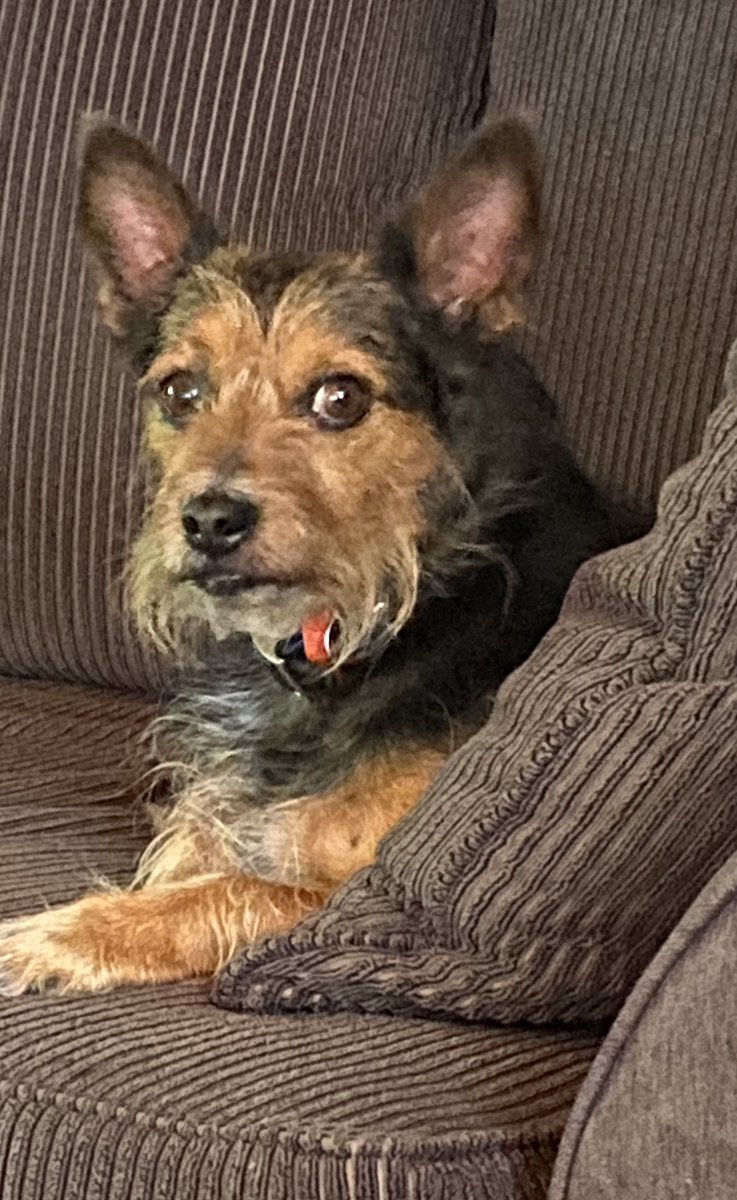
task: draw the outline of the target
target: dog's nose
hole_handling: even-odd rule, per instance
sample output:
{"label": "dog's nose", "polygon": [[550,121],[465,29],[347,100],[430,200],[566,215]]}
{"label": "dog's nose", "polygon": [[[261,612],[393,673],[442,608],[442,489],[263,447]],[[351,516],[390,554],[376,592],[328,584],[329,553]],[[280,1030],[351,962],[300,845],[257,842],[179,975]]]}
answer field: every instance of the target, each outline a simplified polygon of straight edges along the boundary
{"label": "dog's nose", "polygon": [[253,533],[259,517],[259,510],[256,504],[246,496],[229,494],[221,491],[210,490],[191,497],[184,506],[182,513],[182,523],[187,542],[194,549],[212,558],[222,557],[231,552]]}

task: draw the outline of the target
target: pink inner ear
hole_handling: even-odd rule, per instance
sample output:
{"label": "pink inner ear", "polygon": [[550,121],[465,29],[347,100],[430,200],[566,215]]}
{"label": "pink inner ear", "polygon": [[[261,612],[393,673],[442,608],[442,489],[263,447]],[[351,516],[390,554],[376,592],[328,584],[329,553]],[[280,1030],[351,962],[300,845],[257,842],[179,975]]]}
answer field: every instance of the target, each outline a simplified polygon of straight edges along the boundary
{"label": "pink inner ear", "polygon": [[140,297],[151,291],[176,263],[182,253],[187,237],[186,225],[181,216],[169,208],[157,207],[155,201],[123,191],[108,198],[107,214],[119,270],[127,288],[133,297]]}
{"label": "pink inner ear", "polygon": [[509,180],[496,180],[482,197],[454,213],[446,212],[438,228],[431,237],[426,254],[430,297],[439,306],[451,306],[459,301],[479,300],[489,295],[502,285],[509,276],[522,226],[522,206],[518,191]]}

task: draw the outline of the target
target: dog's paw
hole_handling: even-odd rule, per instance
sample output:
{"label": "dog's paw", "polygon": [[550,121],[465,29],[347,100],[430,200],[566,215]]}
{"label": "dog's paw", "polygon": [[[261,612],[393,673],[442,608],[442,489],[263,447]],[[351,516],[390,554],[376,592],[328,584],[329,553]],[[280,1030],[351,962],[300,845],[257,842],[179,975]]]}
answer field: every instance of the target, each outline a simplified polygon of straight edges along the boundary
{"label": "dog's paw", "polygon": [[120,985],[153,984],[213,976],[246,941],[294,924],[325,897],[242,875],[222,875],[137,890],[114,890],[89,895],[70,905],[0,923],[0,994],[17,995],[27,991],[94,992]]}
{"label": "dog's paw", "polygon": [[89,897],[77,903],[32,915],[0,922],[0,995],[16,996],[28,991],[43,992],[97,991],[110,986],[113,980],[96,953],[94,936],[90,926],[90,906],[103,897]]}

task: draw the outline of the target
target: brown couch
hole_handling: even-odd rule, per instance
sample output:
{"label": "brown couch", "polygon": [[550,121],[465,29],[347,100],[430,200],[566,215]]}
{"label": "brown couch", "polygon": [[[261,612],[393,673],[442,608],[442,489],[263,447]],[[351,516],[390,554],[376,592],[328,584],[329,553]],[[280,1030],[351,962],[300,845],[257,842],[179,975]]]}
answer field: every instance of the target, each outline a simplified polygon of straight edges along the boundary
{"label": "brown couch", "polygon": [[[721,0],[522,0],[468,4],[465,0],[245,0],[229,4],[17,0],[0,8],[0,314],[0,916],[73,898],[98,874],[123,881],[147,837],[144,817],[130,802],[139,769],[136,737],[168,686],[168,671],[136,638],[122,608],[120,577],[141,499],[134,467],[138,420],[131,388],[96,326],[74,226],[75,122],[83,109],[104,108],[153,138],[226,226],[257,245],[318,247],[362,245],[374,224],[489,107],[527,107],[538,117],[546,151],[549,234],[523,346],[556,396],[569,437],[592,474],[616,497],[648,512],[664,476],[693,453],[718,392],[726,349],[737,333],[737,173],[736,12]],[[596,1054],[602,1031],[518,1028],[377,1016],[260,1017],[213,1009],[206,986],[194,984],[61,1001],[35,997],[0,1001],[0,1194],[4,1200],[152,1200],[253,1197],[333,1200],[544,1197],[567,1115]],[[610,1081],[611,1040],[581,1094],[556,1179],[557,1196],[715,1196],[728,1193],[683,1185],[688,1169],[676,1154],[663,1166],[682,1182],[659,1193],[626,1173],[621,1160],[633,1104],[650,1104],[644,1085],[595,1127],[602,1070]],[[641,1132],[641,1154],[671,1134],[688,1150],[687,1120],[671,1125],[666,1105]],[[631,1052],[626,1011],[611,1036]]]}

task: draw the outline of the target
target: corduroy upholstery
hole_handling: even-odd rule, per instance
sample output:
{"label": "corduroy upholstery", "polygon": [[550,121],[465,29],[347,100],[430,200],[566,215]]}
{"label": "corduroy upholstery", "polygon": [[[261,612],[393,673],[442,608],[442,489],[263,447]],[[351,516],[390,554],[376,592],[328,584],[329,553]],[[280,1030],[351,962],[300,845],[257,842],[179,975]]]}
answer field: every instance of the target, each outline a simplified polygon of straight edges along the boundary
{"label": "corduroy upholstery", "polygon": [[661,484],[673,469],[697,453],[708,413],[718,400],[727,352],[737,333],[737,91],[733,85],[737,37],[737,7],[719,0],[604,0],[527,0],[499,4],[491,61],[491,100],[502,109],[530,109],[538,118],[545,152],[544,192],[548,229],[523,347],[556,398],[569,440],[596,479],[636,508],[653,507]]}
{"label": "corduroy upholstery", "polygon": [[737,1000],[734,987],[735,949],[737,942],[737,857],[733,856],[703,890],[637,984],[607,1038],[576,1103],[557,1162],[549,1200],[608,1200],[615,1195],[639,1200],[732,1200],[737,1172],[737,1141],[733,1116],[737,1091],[737,1058],[733,1052],[737,1035]]}
{"label": "corduroy upholstery", "polygon": [[[130,382],[97,329],[73,221],[75,124],[80,110],[101,107],[150,136],[224,225],[258,245],[316,248],[363,245],[383,211],[396,205],[494,101],[534,109],[546,145],[548,234],[524,346],[556,396],[569,436],[590,470],[617,495],[648,508],[667,472],[694,452],[717,391],[725,348],[737,332],[734,243],[737,125],[731,67],[737,47],[737,16],[719,0],[652,5],[645,0],[504,0],[469,5],[460,0],[238,0],[230,4],[9,0],[0,7],[0,671],[0,909],[5,916],[73,898],[98,872],[122,881],[147,837],[145,816],[130,804],[140,763],[136,740],[155,702],[124,693],[159,693],[167,671],[139,642],[122,613],[120,575],[142,498],[135,474],[137,416]],[[206,987],[186,986],[59,1002],[32,997],[0,1003],[0,1192],[5,1200],[202,1200],[298,1200],[543,1199],[565,1115],[596,1047],[590,1035],[354,1015],[266,1018],[225,1013],[208,1004]]]}

